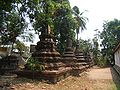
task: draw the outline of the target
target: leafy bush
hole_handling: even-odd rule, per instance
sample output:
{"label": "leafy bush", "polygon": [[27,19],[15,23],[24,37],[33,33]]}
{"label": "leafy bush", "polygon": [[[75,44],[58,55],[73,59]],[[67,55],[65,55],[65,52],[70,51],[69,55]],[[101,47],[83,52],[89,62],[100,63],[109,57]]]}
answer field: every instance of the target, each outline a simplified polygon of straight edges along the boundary
{"label": "leafy bush", "polygon": [[106,67],[108,65],[108,61],[106,56],[102,56],[102,54],[98,59],[97,65],[100,67]]}
{"label": "leafy bush", "polygon": [[30,57],[27,62],[27,65],[26,65],[28,69],[32,70],[33,71],[41,71],[45,70],[45,66],[44,66],[43,62],[40,61],[40,60]]}

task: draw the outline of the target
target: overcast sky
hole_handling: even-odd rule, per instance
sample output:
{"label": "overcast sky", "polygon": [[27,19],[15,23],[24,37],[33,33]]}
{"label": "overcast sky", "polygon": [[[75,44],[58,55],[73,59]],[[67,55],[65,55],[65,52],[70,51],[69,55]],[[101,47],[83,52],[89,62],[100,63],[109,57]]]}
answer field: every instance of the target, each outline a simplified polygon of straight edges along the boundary
{"label": "overcast sky", "polygon": [[95,31],[93,30],[98,29],[101,31],[102,31],[102,26],[104,21],[109,20],[113,20],[114,18],[119,19],[120,19],[120,0],[69,0],[72,7],[74,6],[78,6],[81,12],[85,11],[84,10],[88,10],[88,12],[85,12],[84,15],[84,16],[88,17],[89,21],[87,24],[87,30],[84,31],[80,34],[79,35],[82,39],[86,39],[90,38],[92,39],[94,37]]}

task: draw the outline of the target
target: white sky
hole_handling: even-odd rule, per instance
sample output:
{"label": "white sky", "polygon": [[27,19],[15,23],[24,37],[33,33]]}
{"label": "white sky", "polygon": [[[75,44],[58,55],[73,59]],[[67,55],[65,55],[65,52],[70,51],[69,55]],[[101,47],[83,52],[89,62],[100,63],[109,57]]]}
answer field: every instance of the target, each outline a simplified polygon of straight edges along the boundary
{"label": "white sky", "polygon": [[80,35],[79,33],[79,37],[81,37],[83,39],[88,39],[88,38],[92,39],[94,37],[95,31],[93,30],[98,29],[101,31],[102,31],[102,26],[104,21],[109,20],[113,20],[114,18],[119,19],[120,19],[120,0],[69,0],[72,7],[74,6],[78,6],[81,12],[85,11],[83,10],[88,10],[88,12],[85,12],[84,15],[85,16],[89,19],[89,23],[88,21],[86,28],[87,26],[87,30],[84,30]]}

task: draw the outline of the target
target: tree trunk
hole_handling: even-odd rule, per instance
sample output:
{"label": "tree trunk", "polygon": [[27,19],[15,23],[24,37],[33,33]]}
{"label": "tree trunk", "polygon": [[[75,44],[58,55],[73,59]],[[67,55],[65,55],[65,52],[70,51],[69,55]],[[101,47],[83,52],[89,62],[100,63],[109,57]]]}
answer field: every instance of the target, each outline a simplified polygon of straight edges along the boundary
{"label": "tree trunk", "polygon": [[78,40],[78,32],[77,34],[77,42]]}

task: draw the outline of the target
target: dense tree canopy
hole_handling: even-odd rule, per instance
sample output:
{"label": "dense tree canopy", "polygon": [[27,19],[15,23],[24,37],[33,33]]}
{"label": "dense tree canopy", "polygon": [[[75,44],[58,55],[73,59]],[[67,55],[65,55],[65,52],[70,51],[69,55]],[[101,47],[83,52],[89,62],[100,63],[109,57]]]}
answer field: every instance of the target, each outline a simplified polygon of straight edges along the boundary
{"label": "dense tree canopy", "polygon": [[80,39],[79,42],[80,48],[83,52],[85,56],[89,54],[91,51],[92,53],[93,48],[92,43],[90,39],[86,40]]}
{"label": "dense tree canopy", "polygon": [[0,28],[1,28],[4,21],[5,16],[6,18],[6,13],[10,12],[12,10],[12,6],[13,0],[0,0]]}
{"label": "dense tree canopy", "polygon": [[69,35],[70,35],[72,40],[75,42],[75,20],[72,15],[72,12],[69,1],[67,0],[31,0],[30,2],[26,1],[26,3],[24,3],[23,1],[21,9],[22,8],[24,8],[22,12],[23,13],[22,15],[26,14],[28,15],[33,26],[37,34],[38,33],[40,36],[40,32],[41,32],[47,28],[47,26],[48,24],[51,28],[51,33],[55,33],[54,34],[56,37],[57,41],[57,45],[60,52],[63,52],[66,46],[66,40],[68,36]]}
{"label": "dense tree canopy", "polygon": [[62,0],[62,3],[60,7],[60,8],[57,9],[55,13],[54,20],[54,29],[53,29],[55,34],[58,41],[57,45],[60,52],[62,51],[63,52],[66,46],[66,42],[69,35],[70,35],[70,36],[73,41],[74,44],[75,40],[75,20],[72,16],[72,14],[70,4],[68,0],[64,0],[63,2]]}
{"label": "dense tree canopy", "polygon": [[[73,45],[75,45],[75,31],[77,27],[77,33],[80,25],[82,31],[84,27],[85,29],[85,19],[78,15],[82,15],[82,13],[77,13],[75,9],[72,10],[70,5],[69,0],[11,0],[5,1],[7,0],[1,0],[0,3],[0,18],[1,20],[0,25],[0,29],[1,39],[2,43],[14,42],[16,38],[22,34],[23,35],[25,35],[25,30],[27,30],[29,29],[26,29],[28,24],[26,23],[30,23],[33,27],[37,34],[40,35],[43,29],[44,31],[48,26],[48,24],[51,28],[51,33],[54,33],[55,37],[56,35],[57,46],[60,52],[63,52],[66,46],[66,43],[65,45],[68,36],[70,36],[73,41]],[[73,11],[75,16],[76,15],[77,19],[73,17]],[[75,14],[76,13],[78,14]]]}
{"label": "dense tree canopy", "polygon": [[117,44],[120,40],[120,27],[119,29],[120,25],[120,20],[115,19],[112,21],[106,21],[103,25],[103,30],[100,36],[102,40],[102,45],[101,43],[102,49],[102,53],[105,57],[106,55],[108,60],[113,60],[113,55],[114,49]]}
{"label": "dense tree canopy", "polygon": [[17,37],[23,33],[24,33],[24,30],[26,26],[25,22],[22,22],[20,16],[19,17],[18,13],[14,12],[10,12],[12,13],[9,13],[5,19],[6,19],[4,22],[4,26],[5,27],[1,28],[1,32],[0,32],[2,44],[7,44],[13,42],[15,42],[16,38]]}
{"label": "dense tree canopy", "polygon": [[[20,2],[24,0],[1,0],[0,3],[0,44],[10,44],[15,42],[17,37],[18,37],[22,36],[25,40],[26,35],[28,39],[29,37],[29,40],[31,40],[32,34],[28,32],[27,25],[27,23],[25,19],[25,15],[24,17],[22,13],[21,13],[22,11],[18,9],[21,8]],[[27,35],[23,34],[25,33],[29,35]],[[30,38],[29,36],[30,34]]]}

